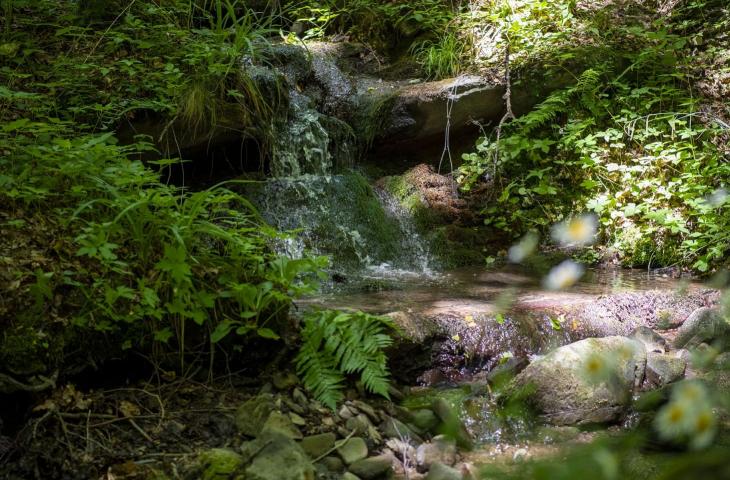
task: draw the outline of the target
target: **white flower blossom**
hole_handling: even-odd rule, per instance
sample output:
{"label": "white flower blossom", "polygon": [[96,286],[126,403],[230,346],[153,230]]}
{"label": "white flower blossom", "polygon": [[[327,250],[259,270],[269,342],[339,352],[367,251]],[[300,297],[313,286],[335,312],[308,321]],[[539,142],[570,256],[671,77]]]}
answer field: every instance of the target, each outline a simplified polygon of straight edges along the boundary
{"label": "white flower blossom", "polygon": [[582,276],[584,272],[584,267],[577,263],[570,260],[565,260],[565,261],[553,268],[543,280],[543,286],[549,290],[561,290],[569,288],[577,282]]}
{"label": "white flower blossom", "polygon": [[581,246],[591,244],[595,239],[597,231],[598,223],[597,219],[595,215],[581,215],[581,216],[562,222],[554,226],[552,230],[552,238],[558,243],[563,246]]}

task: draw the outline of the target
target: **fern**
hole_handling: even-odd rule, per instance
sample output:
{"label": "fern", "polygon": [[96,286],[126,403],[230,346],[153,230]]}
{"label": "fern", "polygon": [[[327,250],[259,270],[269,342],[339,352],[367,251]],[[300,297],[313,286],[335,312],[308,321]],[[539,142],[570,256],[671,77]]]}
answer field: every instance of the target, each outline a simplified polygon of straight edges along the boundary
{"label": "fern", "polygon": [[306,388],[322,403],[333,409],[343,398],[342,392],[347,375],[358,374],[365,388],[369,391],[388,398],[389,374],[384,349],[392,344],[392,338],[387,334],[387,330],[393,327],[392,321],[386,317],[370,315],[362,312],[345,312],[326,310],[309,314],[305,318],[302,333],[303,342],[296,359],[296,368]]}

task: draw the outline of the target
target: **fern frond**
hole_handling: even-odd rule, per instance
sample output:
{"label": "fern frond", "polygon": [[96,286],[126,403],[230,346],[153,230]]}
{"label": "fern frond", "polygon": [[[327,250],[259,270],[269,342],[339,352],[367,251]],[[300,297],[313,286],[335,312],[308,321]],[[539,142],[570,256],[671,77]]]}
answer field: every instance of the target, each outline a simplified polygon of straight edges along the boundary
{"label": "fern frond", "polygon": [[360,312],[325,311],[312,313],[306,317],[302,334],[303,342],[296,359],[296,368],[305,386],[321,402],[333,409],[343,396],[342,392],[345,375],[358,374],[365,388],[369,391],[388,398],[389,374],[384,349],[392,344],[392,339],[386,332],[393,327],[392,321],[386,317],[376,316]]}

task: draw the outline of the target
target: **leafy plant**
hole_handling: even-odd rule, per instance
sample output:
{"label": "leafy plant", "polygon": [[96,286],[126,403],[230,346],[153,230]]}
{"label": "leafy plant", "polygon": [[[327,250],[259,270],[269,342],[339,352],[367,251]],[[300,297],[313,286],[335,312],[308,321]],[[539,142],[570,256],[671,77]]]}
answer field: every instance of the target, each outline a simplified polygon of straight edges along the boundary
{"label": "leafy plant", "polygon": [[372,392],[389,398],[388,389],[388,371],[384,349],[392,344],[392,340],[388,333],[393,327],[392,321],[386,317],[372,315],[360,312],[345,312],[330,310],[325,310],[307,314],[304,319],[304,325],[302,331],[302,345],[296,359],[297,370],[305,385],[319,401],[333,409],[344,397],[343,392],[346,375],[359,374],[364,387]]}

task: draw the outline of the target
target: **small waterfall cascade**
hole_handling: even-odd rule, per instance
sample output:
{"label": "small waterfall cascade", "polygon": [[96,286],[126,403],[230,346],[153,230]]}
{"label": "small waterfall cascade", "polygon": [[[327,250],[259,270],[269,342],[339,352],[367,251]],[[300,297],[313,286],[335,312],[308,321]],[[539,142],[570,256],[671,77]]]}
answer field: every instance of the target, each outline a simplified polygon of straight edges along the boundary
{"label": "small waterfall cascade", "polygon": [[337,175],[317,175],[307,174],[296,177],[280,177],[246,187],[246,195],[257,205],[263,216],[270,224],[281,230],[293,232],[293,237],[285,240],[278,246],[282,252],[293,257],[300,257],[307,253],[330,256],[332,271],[348,275],[383,277],[430,273],[432,264],[427,244],[418,234],[408,212],[386,191],[373,188],[361,174],[351,172]]}

